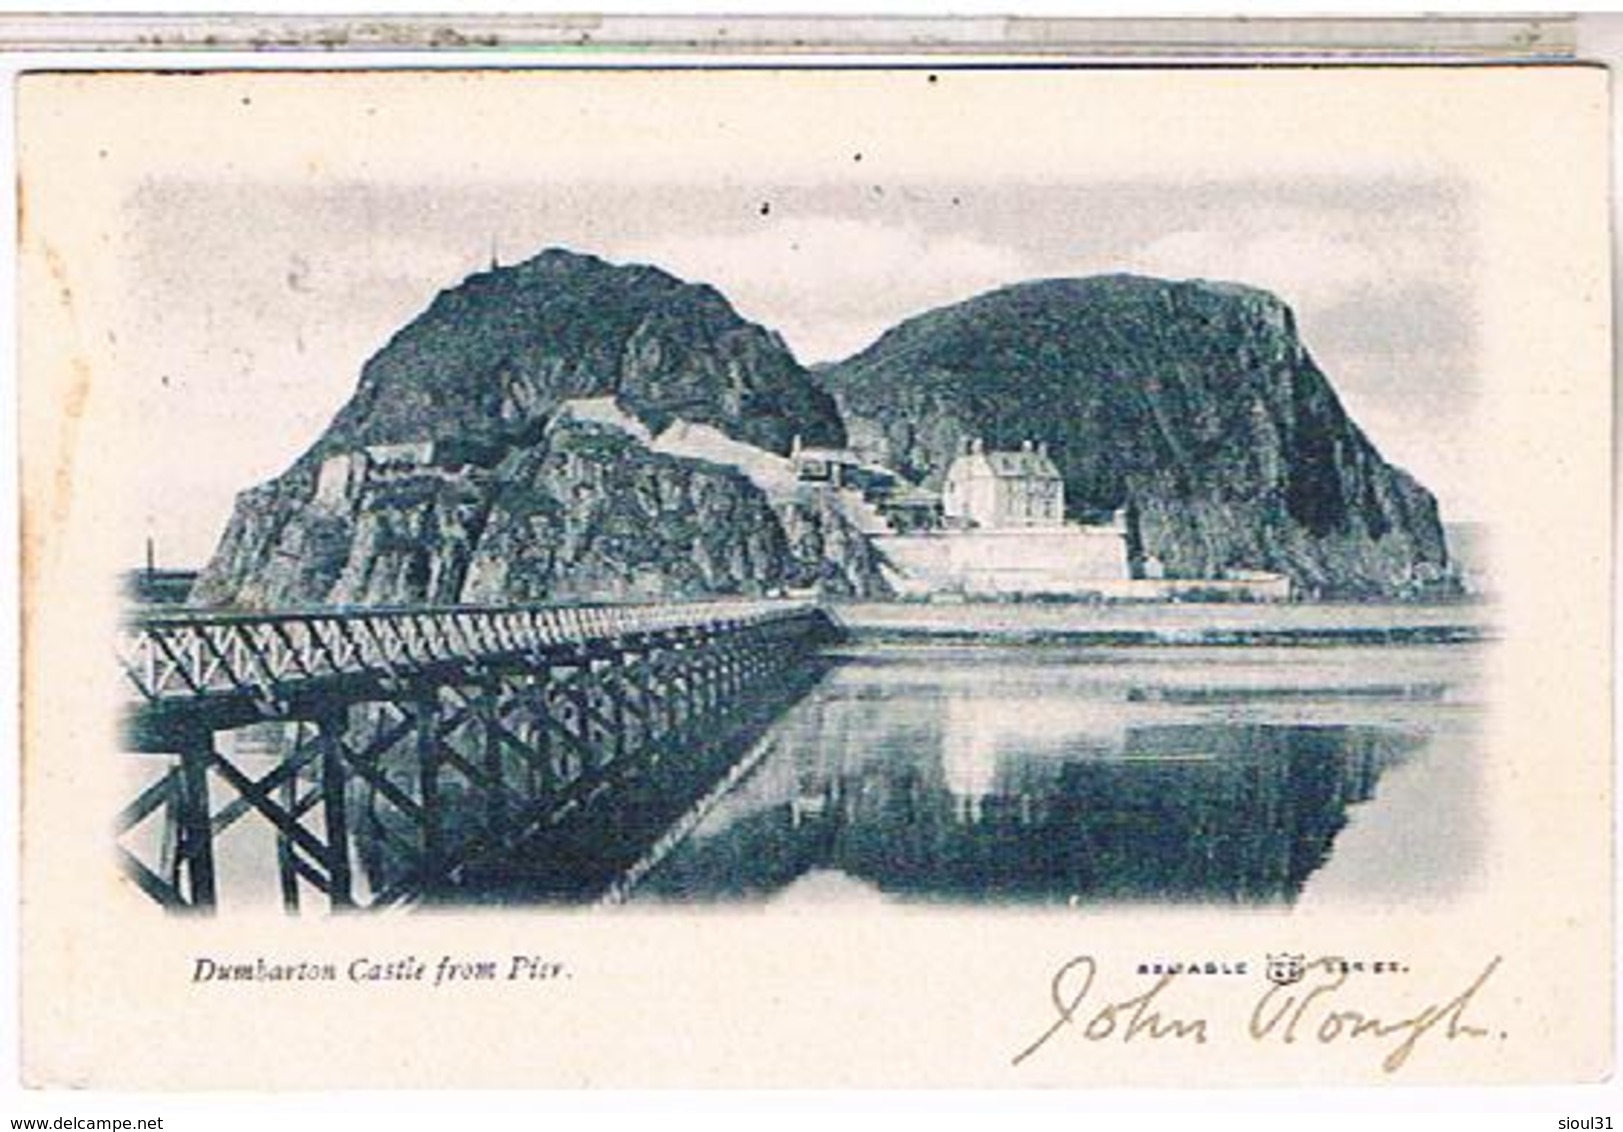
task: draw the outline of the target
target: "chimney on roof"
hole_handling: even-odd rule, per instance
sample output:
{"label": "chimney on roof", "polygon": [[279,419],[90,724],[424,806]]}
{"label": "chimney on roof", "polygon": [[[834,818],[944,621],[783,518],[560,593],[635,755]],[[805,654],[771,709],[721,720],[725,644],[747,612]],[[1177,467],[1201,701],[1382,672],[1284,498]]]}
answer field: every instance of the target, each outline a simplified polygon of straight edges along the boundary
{"label": "chimney on roof", "polygon": [[984,442],[982,438],[977,437],[973,439],[971,451],[974,454],[978,455],[984,453]]}
{"label": "chimney on roof", "polygon": [[1022,442],[1022,451],[1028,453],[1033,450],[1033,445],[1031,439],[1027,439]]}
{"label": "chimney on roof", "polygon": [[1037,447],[1038,454],[1045,457],[1048,455],[1048,446],[1046,441],[1039,441]]}

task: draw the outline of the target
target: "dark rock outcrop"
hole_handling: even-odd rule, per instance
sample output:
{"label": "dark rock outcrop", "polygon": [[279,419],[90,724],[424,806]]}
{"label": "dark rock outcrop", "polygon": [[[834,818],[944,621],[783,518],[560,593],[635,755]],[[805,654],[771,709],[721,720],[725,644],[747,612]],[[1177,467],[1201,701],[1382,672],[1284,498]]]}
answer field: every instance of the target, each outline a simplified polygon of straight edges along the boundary
{"label": "dark rock outcrop", "polygon": [[[1207,577],[1242,568],[1284,571],[1309,593],[1395,596],[1446,574],[1449,559],[1434,497],[1384,460],[1350,418],[1297,337],[1291,312],[1275,297],[1247,287],[1118,276],[1021,284],[903,322],[863,353],[811,376],[772,333],[741,319],[714,289],[684,283],[660,271],[552,250],[521,264],[476,275],[441,295],[364,366],[357,392],[315,444],[280,478],[243,493],[215,555],[192,591],[193,602],[241,607],[695,597],[806,587],[866,596],[886,593],[875,551],[830,498],[811,493],[771,499],[734,468],[653,451],[639,434],[683,418],[768,450],[844,441],[934,487],[964,440],[979,436],[998,448],[1045,440],[1066,483],[1069,514],[1087,520],[1126,507],[1132,552],[1160,559],[1171,576]],[[575,398],[610,398],[636,421],[624,429],[559,410]]]}
{"label": "dark rock outcrop", "polygon": [[495,467],[437,462],[354,475],[346,492],[316,494],[316,480],[294,474],[243,494],[218,550],[193,591],[193,602],[242,608],[283,608],[294,606],[647,600],[761,593],[817,586],[829,593],[871,595],[886,593],[878,561],[866,541],[836,512],[794,503],[776,505],[734,469],[652,452],[619,429],[561,418],[532,445],[514,449]]}
{"label": "dark rock outcrop", "polygon": [[687,284],[651,267],[610,265],[592,257],[550,250],[523,264],[477,275],[439,297],[365,365],[357,392],[311,449],[278,479],[243,493],[215,554],[191,593],[195,603],[253,608],[339,603],[360,605],[710,596],[818,585],[837,593],[872,594],[886,590],[868,543],[831,509],[798,503],[776,504],[733,469],[651,452],[626,430],[569,419],[558,410],[568,399],[608,397],[652,431],[680,417],[770,450],[786,451],[797,434],[808,443],[840,444],[845,437],[831,397],[816,386],[776,335],[741,319],[713,288]]}
{"label": "dark rock outcrop", "polygon": [[522,454],[500,479],[480,543],[469,559],[460,597],[471,602],[536,601],[561,598],[604,600],[685,597],[819,587],[832,594],[884,593],[877,556],[837,513],[818,514],[809,540],[797,505],[774,507],[765,495],[734,469],[651,452],[618,430],[569,421],[549,430],[544,444]]}
{"label": "dark rock outcrop", "polygon": [[741,318],[715,288],[687,283],[651,266],[610,264],[596,258],[553,248],[517,265],[479,273],[443,293],[364,365],[357,392],[311,452],[316,457],[369,445],[453,437],[473,447],[497,448],[530,438],[565,399],[610,396],[656,432],[676,417],[710,425],[763,448],[785,453],[797,432],[809,443],[841,444],[844,434],[832,399],[819,389],[776,334]]}
{"label": "dark rock outcrop", "polygon": [[1410,476],[1386,463],[1348,415],[1299,339],[1290,309],[1267,292],[1236,285],[1109,276],[1032,282],[1003,289],[905,321],[860,354],[818,374],[839,401],[853,445],[927,483],[939,484],[960,443],[976,436],[999,448],[1045,439],[1065,482],[1068,512],[1083,519],[1127,507],[1134,551],[1160,558],[1172,576],[1202,577],[1237,568],[1281,570],[1309,591],[1346,595],[1394,595],[1445,572],[1448,557],[1435,499]]}

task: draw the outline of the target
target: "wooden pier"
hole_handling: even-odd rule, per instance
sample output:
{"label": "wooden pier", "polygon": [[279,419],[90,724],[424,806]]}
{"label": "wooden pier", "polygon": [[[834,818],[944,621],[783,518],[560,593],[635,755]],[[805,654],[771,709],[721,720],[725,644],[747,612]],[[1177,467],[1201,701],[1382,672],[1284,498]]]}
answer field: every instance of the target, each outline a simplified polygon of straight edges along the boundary
{"label": "wooden pier", "polygon": [[[528,876],[545,872],[548,839],[597,810],[616,828],[629,798],[644,806],[689,790],[696,794],[726,771],[719,742],[742,707],[780,693],[792,671],[832,629],[812,602],[761,600],[590,607],[463,607],[238,614],[150,613],[125,626],[117,650],[131,696],[124,723],[128,749],[163,762],[161,771],[118,815],[119,860],[126,875],[159,903],[176,910],[211,911],[219,901],[215,848],[221,833],[240,820],[262,820],[274,827],[281,902],[292,912],[311,894],[333,910],[458,899],[479,877],[503,876],[519,860]],[[280,729],[270,757],[243,758],[234,739],[269,722]],[[142,854],[134,831],[161,823]]]}

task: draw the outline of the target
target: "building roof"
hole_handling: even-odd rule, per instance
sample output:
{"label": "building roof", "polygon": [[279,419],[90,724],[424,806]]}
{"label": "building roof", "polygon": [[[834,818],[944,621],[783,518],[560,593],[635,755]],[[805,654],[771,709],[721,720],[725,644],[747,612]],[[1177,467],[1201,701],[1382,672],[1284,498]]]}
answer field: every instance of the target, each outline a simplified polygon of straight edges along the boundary
{"label": "building roof", "polygon": [[948,471],[949,478],[966,477],[977,478],[981,477],[1056,480],[1061,478],[1052,460],[1045,452],[1038,450],[975,452],[957,457]]}
{"label": "building roof", "polygon": [[851,450],[847,448],[801,447],[791,453],[791,459],[857,465],[861,463],[860,458]]}
{"label": "building roof", "polygon": [[942,501],[939,492],[903,483],[893,489],[885,499],[885,505],[900,507],[939,507]]}

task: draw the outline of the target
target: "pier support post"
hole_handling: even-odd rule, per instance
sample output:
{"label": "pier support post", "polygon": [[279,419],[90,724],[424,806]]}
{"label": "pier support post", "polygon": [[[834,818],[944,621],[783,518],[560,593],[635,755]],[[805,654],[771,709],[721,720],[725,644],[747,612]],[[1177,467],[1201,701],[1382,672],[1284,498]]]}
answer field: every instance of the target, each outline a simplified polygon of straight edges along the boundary
{"label": "pier support post", "polygon": [[414,703],[419,800],[421,808],[421,857],[420,874],[423,900],[431,903],[443,886],[445,854],[440,779],[444,758],[438,733],[439,719],[439,702],[436,690],[426,689]]}
{"label": "pier support post", "polygon": [[347,725],[347,713],[341,711],[325,715],[316,723],[319,752],[322,798],[327,850],[325,865],[327,875],[331,908],[336,912],[354,908],[352,873],[349,858],[350,847],[347,796],[348,775],[343,759],[343,735]]}
{"label": "pier support post", "polygon": [[179,793],[177,811],[179,830],[179,860],[184,862],[188,886],[188,907],[194,911],[211,913],[216,907],[216,885],[214,864],[211,810],[207,773],[214,756],[212,732],[204,731],[188,738],[180,754]]}
{"label": "pier support post", "polygon": [[541,665],[525,685],[524,702],[533,756],[529,763],[529,798],[532,804],[539,802],[543,795],[556,789],[559,779],[558,754],[551,730],[550,709],[547,692],[548,683],[551,677],[550,669]]}
{"label": "pier support post", "polygon": [[180,772],[178,765],[165,772],[165,779],[169,787],[164,793],[163,814],[158,857],[158,875],[163,878],[174,892],[180,892],[181,844],[181,829],[180,806],[181,788],[179,784]]}
{"label": "pier support post", "polygon": [[631,654],[626,651],[620,651],[606,663],[604,674],[604,686],[607,697],[612,736],[610,740],[611,760],[617,764],[623,763],[629,752],[629,738],[627,732],[628,714],[626,700],[629,684],[633,677],[634,667]]}
{"label": "pier support post", "polygon": [[[278,826],[276,840],[279,884],[284,911],[296,913],[300,906],[299,879],[295,856],[296,850],[286,831]],[[279,789],[281,806],[291,815],[298,815],[298,772],[287,775]],[[297,735],[293,744],[297,747]]]}
{"label": "pier support post", "polygon": [[588,657],[582,656],[573,674],[570,686],[570,694],[574,710],[578,734],[583,750],[589,757],[583,760],[582,772],[596,771],[604,759],[596,742],[595,731],[592,725],[592,711],[590,684],[595,677],[593,661]]}
{"label": "pier support post", "polygon": [[506,777],[504,773],[504,755],[502,735],[502,676],[498,674],[490,676],[480,683],[478,694],[478,711],[483,749],[483,767],[488,780],[485,799],[485,820],[492,842],[505,845],[507,821]]}

